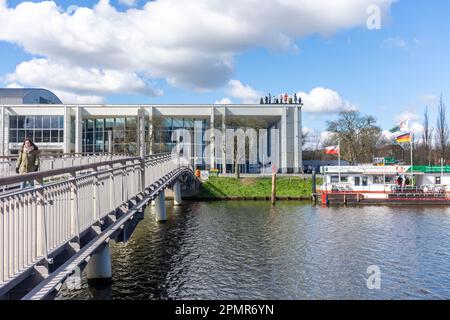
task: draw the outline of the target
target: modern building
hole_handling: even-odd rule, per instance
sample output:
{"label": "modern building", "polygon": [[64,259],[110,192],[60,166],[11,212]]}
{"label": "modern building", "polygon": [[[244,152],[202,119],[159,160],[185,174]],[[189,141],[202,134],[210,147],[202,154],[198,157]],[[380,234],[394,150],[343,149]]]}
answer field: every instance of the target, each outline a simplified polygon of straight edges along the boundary
{"label": "modern building", "polygon": [[61,100],[53,93],[49,90],[38,88],[0,88],[0,104],[57,104],[62,104]]}
{"label": "modern building", "polygon": [[[0,104],[0,147],[1,155],[17,154],[25,137],[31,138],[43,152],[74,153],[89,152],[125,152],[138,155],[173,151],[176,147],[181,145],[181,152],[188,154],[193,167],[204,169],[216,168],[223,172],[232,172],[234,163],[239,162],[242,172],[270,172],[276,163],[280,172],[298,172],[302,169],[301,105],[294,104],[254,105],[204,105],[84,105],[54,104],[47,105],[15,103]],[[238,143],[232,134],[243,137],[245,153],[238,158],[230,158]],[[226,159],[227,166],[222,165],[222,159]],[[250,161],[253,154],[257,161]]]}

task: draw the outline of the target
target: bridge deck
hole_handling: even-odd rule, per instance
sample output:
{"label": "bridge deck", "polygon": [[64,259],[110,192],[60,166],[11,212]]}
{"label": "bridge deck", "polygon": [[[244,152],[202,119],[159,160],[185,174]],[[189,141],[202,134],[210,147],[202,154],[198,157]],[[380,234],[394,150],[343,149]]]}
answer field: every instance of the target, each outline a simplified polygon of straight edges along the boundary
{"label": "bridge deck", "polygon": [[[167,153],[143,158],[127,158],[41,172],[27,174],[26,178],[35,182],[34,187],[0,195],[0,230],[5,236],[0,238],[0,297],[6,297],[8,292],[28,281],[34,288],[24,298],[34,299],[45,298],[71,274],[75,267],[86,262],[99,246],[108,241],[112,234],[117,235],[137,212],[164,189],[173,184],[175,179],[186,172],[193,173],[185,166],[181,165],[180,160]],[[20,176],[0,178],[0,185],[17,183],[25,178]],[[65,259],[58,268],[53,258],[62,256],[63,251]],[[46,184],[44,180],[56,176],[63,178]]]}

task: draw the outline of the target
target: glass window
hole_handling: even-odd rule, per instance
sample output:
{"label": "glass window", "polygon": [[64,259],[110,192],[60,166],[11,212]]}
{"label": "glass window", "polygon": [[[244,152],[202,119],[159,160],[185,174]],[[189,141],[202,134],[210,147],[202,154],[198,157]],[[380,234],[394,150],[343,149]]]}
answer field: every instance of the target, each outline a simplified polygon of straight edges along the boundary
{"label": "glass window", "polygon": [[58,127],[61,129],[65,128],[64,127],[64,118],[65,117],[61,116],[57,119],[59,119],[58,123]]}
{"label": "glass window", "polygon": [[18,132],[18,142],[23,142],[25,138],[25,130],[20,130],[16,131]]}
{"label": "glass window", "polygon": [[361,182],[361,178],[359,177],[355,177],[354,180],[354,185],[356,186],[360,186]]}
{"label": "glass window", "polygon": [[36,116],[34,121],[35,127],[35,128],[39,128],[39,129],[43,128],[43,117],[41,116]]}
{"label": "glass window", "polygon": [[348,176],[341,176],[341,182],[348,182]]}
{"label": "glass window", "polygon": [[17,129],[13,129],[9,131],[9,136],[10,134],[9,141],[13,143],[17,143],[18,142]]}
{"label": "glass window", "polygon": [[105,119],[105,128],[110,129],[112,129],[114,125],[114,119],[110,118],[106,118],[108,119]]}
{"label": "glass window", "polygon": [[395,184],[395,176],[386,176],[385,179],[385,183],[388,184]]}
{"label": "glass window", "polygon": [[56,116],[52,116],[51,119],[51,128],[54,129],[58,128],[58,117]]}
{"label": "glass window", "polygon": [[35,127],[34,123],[35,121],[35,117],[33,116],[29,116],[25,118],[25,122],[24,127],[28,129],[31,129]]}
{"label": "glass window", "polygon": [[192,119],[184,119],[184,128],[188,129],[189,128],[193,128],[194,126],[194,120]]}
{"label": "glass window", "polygon": [[89,119],[87,120],[86,121],[86,129],[89,130],[93,130],[94,128],[94,120]]}
{"label": "glass window", "polygon": [[173,119],[173,121],[172,128],[174,129],[183,128],[183,119],[175,119],[177,118]]}
{"label": "glass window", "polygon": [[39,143],[43,142],[42,134],[42,130],[35,130],[34,134],[35,134],[34,142]]}
{"label": "glass window", "polygon": [[51,139],[50,136],[50,130],[44,130],[42,131],[43,133],[43,139],[42,139],[43,141],[41,142],[48,143],[49,143]]}
{"label": "glass window", "polygon": [[42,127],[45,129],[50,129],[51,125],[51,117],[49,116],[44,116],[43,118],[43,122]]}
{"label": "glass window", "polygon": [[119,130],[124,130],[125,128],[125,118],[116,118],[115,121],[115,128],[117,128]]}
{"label": "glass window", "polygon": [[137,128],[137,123],[136,118],[132,117],[130,118],[126,118],[126,129],[128,130],[132,130]]}
{"label": "glass window", "polygon": [[18,121],[17,128],[21,129],[24,128],[25,117],[23,116],[18,116]]}
{"label": "glass window", "polygon": [[17,127],[17,116],[10,116],[9,119],[9,127],[12,129],[16,129]]}
{"label": "glass window", "polygon": [[339,181],[339,176],[333,176],[329,177],[331,178],[331,183],[338,183]]}
{"label": "glass window", "polygon": [[440,185],[441,183],[441,177],[435,177],[435,184]]}
{"label": "glass window", "polygon": [[59,138],[58,142],[62,143],[63,141],[64,143],[64,130],[59,130]]}
{"label": "glass window", "polygon": [[96,130],[103,130],[104,126],[104,119],[97,119],[96,118],[95,123]]}
{"label": "glass window", "polygon": [[168,129],[172,128],[172,118],[164,118],[162,122],[162,126],[166,128],[170,128]]}
{"label": "glass window", "polygon": [[373,183],[376,184],[384,184],[384,176],[382,175],[374,175],[373,178]]}
{"label": "glass window", "polygon": [[58,141],[58,136],[59,130],[51,130],[51,142],[53,143],[57,143]]}
{"label": "glass window", "polygon": [[26,130],[25,133],[25,137],[28,138],[29,138],[34,141],[33,134],[34,136],[34,130]]}
{"label": "glass window", "polygon": [[367,176],[363,176],[365,177],[362,177],[362,184],[363,186],[367,186],[368,184],[368,180]]}

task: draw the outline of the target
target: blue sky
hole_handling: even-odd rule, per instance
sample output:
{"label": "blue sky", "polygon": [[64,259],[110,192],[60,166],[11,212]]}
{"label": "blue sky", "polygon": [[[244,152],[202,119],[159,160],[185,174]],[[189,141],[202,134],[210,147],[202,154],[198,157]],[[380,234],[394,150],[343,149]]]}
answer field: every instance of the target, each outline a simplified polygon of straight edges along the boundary
{"label": "blue sky", "polygon": [[[185,64],[168,62],[161,64],[150,59],[143,68],[132,62],[128,68],[120,68],[120,81],[134,83],[135,87],[129,94],[126,86],[118,86],[119,91],[100,87],[96,90],[87,90],[82,84],[60,87],[52,82],[39,84],[39,77],[29,77],[23,73],[41,70],[36,64],[28,65],[20,72],[16,69],[21,63],[41,58],[39,67],[53,66],[55,72],[78,67],[81,76],[90,77],[89,68],[108,69],[112,65],[90,60],[85,51],[73,60],[68,53],[57,55],[61,52],[54,40],[43,46],[32,39],[36,35],[11,31],[0,32],[0,73],[1,85],[44,86],[61,93],[69,99],[74,95],[91,97],[87,101],[99,101],[107,103],[213,103],[225,98],[235,103],[249,101],[259,94],[302,93],[309,95],[314,88],[324,88],[335,94],[343,105],[356,107],[363,113],[374,115],[383,129],[388,129],[398,120],[409,117],[419,131],[424,106],[429,104],[434,124],[436,104],[442,91],[445,101],[450,101],[450,18],[450,2],[445,0],[417,1],[398,0],[387,6],[387,14],[382,16],[381,30],[370,30],[358,21],[333,25],[329,36],[311,26],[306,32],[290,33],[283,28],[291,43],[277,47],[278,40],[268,33],[266,43],[264,39],[265,26],[261,26],[261,33],[247,41],[245,37],[235,41],[228,39],[222,48],[221,40],[205,38],[205,43],[201,43],[201,36],[209,37],[208,33],[190,36],[188,29],[178,40],[190,55]],[[324,131],[326,120],[335,118],[340,106],[331,106],[326,113],[312,111],[304,114],[305,124],[310,130]],[[110,1],[110,5],[123,14],[130,10],[143,10],[145,1],[135,1],[134,6],[123,5],[116,1]],[[197,63],[198,57],[193,54],[197,41],[202,48],[201,59],[205,57],[205,63]],[[98,1],[77,1],[76,6],[92,8]],[[55,1],[62,10],[67,9],[75,1]],[[6,1],[8,10],[12,10],[22,1]],[[291,28],[301,28],[302,15],[299,10],[298,21]],[[99,77],[92,81],[103,81],[112,77]],[[147,59],[145,55],[139,57],[139,62]],[[21,15],[31,14],[26,10],[22,10]],[[25,24],[16,27],[33,28]],[[248,30],[249,37],[254,36],[252,30]],[[190,87],[190,82],[195,83],[195,87]],[[39,42],[47,41],[44,36]],[[123,61],[118,58],[116,65]],[[320,99],[318,91],[316,98]]]}

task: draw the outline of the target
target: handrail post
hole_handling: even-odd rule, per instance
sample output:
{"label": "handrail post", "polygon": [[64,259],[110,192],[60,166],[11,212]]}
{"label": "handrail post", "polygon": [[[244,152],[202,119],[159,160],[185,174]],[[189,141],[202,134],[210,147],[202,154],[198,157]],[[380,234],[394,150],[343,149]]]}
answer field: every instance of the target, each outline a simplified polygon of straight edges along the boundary
{"label": "handrail post", "polygon": [[108,166],[111,171],[110,172],[110,179],[109,196],[110,212],[114,210],[115,206],[114,205],[114,173],[113,168],[114,168],[113,164],[108,165]]}
{"label": "handrail post", "polygon": [[145,179],[146,175],[145,174],[145,159],[146,158],[142,157],[140,159],[140,171],[141,189],[141,190],[139,191],[144,192],[147,185]]}
{"label": "handrail post", "polygon": [[100,207],[99,190],[98,192],[99,186],[98,173],[98,169],[96,166],[93,170],[93,171],[95,174],[93,178],[93,203],[94,209],[93,207],[94,215],[94,221],[98,221],[100,218]]}
{"label": "handrail post", "polygon": [[76,176],[76,172],[72,171],[70,174],[71,196],[71,206],[70,225],[71,235],[77,237],[77,241],[79,244],[80,238],[79,214],[78,197],[78,192],[76,180],[75,181]]}
{"label": "handrail post", "polygon": [[36,250],[37,256],[42,256],[46,259],[48,259],[48,254],[47,231],[47,224],[45,202],[45,195],[43,185],[43,178],[35,179],[35,184],[38,188],[36,191],[36,226]]}

